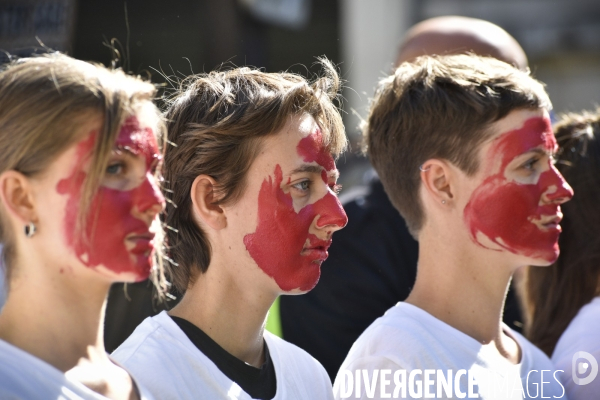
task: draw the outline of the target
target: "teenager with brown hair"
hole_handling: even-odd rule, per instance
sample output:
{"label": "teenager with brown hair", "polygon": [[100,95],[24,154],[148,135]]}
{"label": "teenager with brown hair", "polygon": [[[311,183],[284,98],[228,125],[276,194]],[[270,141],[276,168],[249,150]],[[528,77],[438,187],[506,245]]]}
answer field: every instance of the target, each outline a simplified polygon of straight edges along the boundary
{"label": "teenager with brown hair", "polygon": [[[586,385],[575,383],[574,377],[586,377],[598,370],[600,354],[600,212],[596,212],[600,191],[600,110],[593,112],[573,113],[564,115],[554,128],[560,151],[557,158],[557,167],[576,192],[572,201],[563,206],[564,219],[561,223],[563,230],[559,240],[561,254],[554,264],[546,269],[528,268],[526,274],[525,292],[526,332],[529,339],[551,357],[557,368],[565,371],[563,382],[569,399],[588,399],[596,397],[600,388],[600,378]],[[578,363],[573,363],[573,357],[582,350],[592,355],[596,361],[595,368],[592,361],[580,359]],[[572,368],[580,363],[589,366],[581,371]]]}
{"label": "teenager with brown hair", "polygon": [[[333,380],[352,345],[364,330],[387,310],[398,302],[407,298],[415,282],[418,253],[418,244],[408,232],[405,221],[389,200],[379,179],[371,169],[366,175],[365,183],[343,192],[340,198],[349,219],[347,227],[338,233],[329,251],[329,259],[324,263],[321,279],[318,286],[304,296],[287,296],[280,299],[281,324],[284,338],[307,351],[321,362]],[[479,19],[456,16],[443,16],[425,20],[415,25],[405,35],[396,58],[396,67],[421,55],[438,55],[473,53],[484,56],[492,56],[515,66],[523,70],[527,70],[527,59],[522,48],[510,34],[495,24]],[[502,319],[513,329],[522,321],[514,291],[509,289]]]}
{"label": "teenager with brown hair", "polygon": [[9,293],[0,317],[0,398],[133,399],[148,397],[125,370],[110,359],[104,349],[102,328],[107,294],[112,282],[137,282],[151,277],[160,287],[164,282],[160,261],[156,262],[162,241],[162,232],[158,215],[165,205],[155,174],[160,158],[157,139],[163,127],[159,112],[153,104],[155,86],[117,70],[111,70],[55,53],[13,61],[0,72],[0,235]]}
{"label": "teenager with brown hair", "polygon": [[[573,192],[551,162],[556,145],[548,114],[551,105],[542,85],[527,73],[495,59],[470,55],[435,56],[425,56],[403,64],[391,75],[380,82],[364,130],[369,157],[391,201],[405,219],[409,230],[419,243],[419,258],[415,285],[406,301],[399,303],[371,325],[354,344],[336,379],[336,397],[366,398],[368,394],[364,385],[361,393],[348,390],[351,377],[360,377],[355,387],[362,385],[362,375],[372,378],[373,374],[389,370],[388,378],[405,373],[405,393],[411,398],[427,397],[432,390],[424,373],[440,371],[437,379],[451,380],[453,385],[443,390],[448,398],[475,392],[483,399],[533,396],[542,384],[545,396],[563,396],[560,384],[552,375],[552,363],[542,352],[501,322],[504,299],[513,273],[524,265],[550,265],[558,255],[560,205],[571,198]],[[422,374],[420,394],[414,380],[415,374]],[[551,370],[549,374],[540,376],[540,370]],[[384,389],[377,383],[377,393]]]}
{"label": "teenager with brown hair", "polygon": [[341,117],[333,103],[340,86],[337,74],[329,62],[323,61],[326,75],[310,82],[297,75],[286,73],[266,73],[246,67],[191,77],[183,84],[166,113],[168,124],[168,146],[165,153],[165,190],[169,198],[165,219],[168,229],[169,254],[172,259],[170,269],[176,291],[182,296],[180,303],[169,312],[145,320],[113,355],[125,365],[140,375],[159,399],[243,399],[332,399],[331,383],[322,366],[306,352],[263,330],[268,310],[280,294],[304,294],[316,285],[333,233],[346,225],[347,218],[336,196],[337,171],[334,160],[346,147],[346,139]]}

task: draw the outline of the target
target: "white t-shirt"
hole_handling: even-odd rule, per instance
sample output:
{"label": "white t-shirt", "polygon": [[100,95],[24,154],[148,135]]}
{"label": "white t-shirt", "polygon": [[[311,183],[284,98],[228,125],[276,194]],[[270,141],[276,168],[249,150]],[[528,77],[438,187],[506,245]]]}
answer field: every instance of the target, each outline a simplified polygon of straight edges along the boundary
{"label": "white t-shirt", "polygon": [[443,398],[517,399],[530,398],[563,398],[564,391],[557,378],[552,364],[547,356],[520,335],[504,326],[505,332],[514,338],[521,348],[522,358],[518,365],[512,364],[490,346],[484,346],[471,337],[443,322],[421,309],[410,304],[400,302],[372,324],[353,345],[336,378],[334,389],[335,399],[350,398],[372,399],[389,398]]}
{"label": "white t-shirt", "polygon": [[[158,315],[144,320],[133,333],[111,356],[135,374],[157,399],[165,400],[170,399],[189,400],[204,399],[252,399],[249,395],[219,370],[217,366],[196,347],[174,321],[164,311]],[[303,350],[265,331],[264,336],[274,366],[276,377],[276,400],[313,399],[333,399],[331,382],[326,372],[320,363]]]}
{"label": "white t-shirt", "polygon": [[[582,307],[560,338],[552,355],[552,360],[556,368],[566,371],[561,381],[565,387],[569,400],[584,400],[600,398],[600,378],[598,368],[600,361],[600,297],[596,297],[589,303]],[[583,379],[578,383],[585,383],[586,378],[596,376],[591,382],[583,385],[576,384],[573,378],[573,366],[575,366],[577,379]],[[589,354],[582,354],[578,352],[585,352]]]}
{"label": "white t-shirt", "polygon": [[[107,398],[95,392],[79,382],[68,379],[64,373],[48,363],[0,339],[0,399],[7,400],[107,400]],[[154,398],[138,384],[142,400],[149,400]]]}

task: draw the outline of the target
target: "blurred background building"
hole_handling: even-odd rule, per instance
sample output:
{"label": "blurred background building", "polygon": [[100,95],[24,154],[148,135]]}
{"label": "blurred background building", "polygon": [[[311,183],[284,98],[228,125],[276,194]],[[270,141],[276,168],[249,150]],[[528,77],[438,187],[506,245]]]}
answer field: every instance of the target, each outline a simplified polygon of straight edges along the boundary
{"label": "blurred background building", "polygon": [[[313,64],[316,56],[325,55],[339,66],[348,85],[343,106],[349,134],[356,140],[360,117],[364,117],[367,105],[378,79],[391,70],[398,44],[406,30],[415,23],[434,16],[461,15],[486,19],[503,27],[519,41],[525,50],[535,76],[546,83],[557,112],[594,108],[600,97],[600,2],[593,0],[252,0],[76,0],[0,0],[0,49],[15,55],[25,55],[42,45],[66,52],[78,58],[109,64],[114,55],[107,46],[113,44],[120,54],[121,66],[134,73],[149,74],[156,83],[166,82],[162,74],[182,77],[194,72],[209,71],[224,63],[231,65],[251,65],[271,71],[289,70],[305,74],[315,72]],[[353,162],[355,158],[348,155],[341,163]],[[357,177],[343,176],[344,180],[352,181]]]}

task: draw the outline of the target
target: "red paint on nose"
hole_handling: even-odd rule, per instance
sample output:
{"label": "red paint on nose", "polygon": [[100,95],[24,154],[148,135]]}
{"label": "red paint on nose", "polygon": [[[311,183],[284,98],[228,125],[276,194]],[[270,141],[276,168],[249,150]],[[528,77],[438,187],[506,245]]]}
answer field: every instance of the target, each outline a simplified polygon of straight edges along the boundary
{"label": "red paint on nose", "polygon": [[155,177],[149,172],[148,172],[143,182],[136,188],[132,190],[133,203],[135,204],[140,212],[145,212],[153,208],[158,208],[155,206],[160,206],[157,211],[157,212],[163,209],[165,205],[165,200],[163,195],[155,181]]}
{"label": "red paint on nose", "polygon": [[348,219],[346,214],[337,196],[331,193],[327,193],[322,199],[313,204],[314,210],[319,216],[317,223],[317,227],[334,226],[340,229],[346,226]]}
{"label": "red paint on nose", "polygon": [[560,173],[552,164],[550,169],[540,175],[539,184],[541,188],[546,188],[545,196],[548,201],[564,203],[573,197],[573,190]]}

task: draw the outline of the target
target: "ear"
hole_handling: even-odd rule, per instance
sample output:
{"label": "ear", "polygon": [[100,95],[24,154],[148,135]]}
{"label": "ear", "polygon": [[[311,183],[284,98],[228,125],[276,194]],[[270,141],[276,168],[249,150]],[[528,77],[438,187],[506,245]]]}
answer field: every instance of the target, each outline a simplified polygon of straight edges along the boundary
{"label": "ear", "polygon": [[216,186],[216,181],[211,177],[207,175],[198,175],[192,184],[190,194],[193,205],[193,212],[203,223],[216,230],[224,229],[227,225],[227,221],[223,210],[219,205],[215,204],[216,198],[214,189]]}
{"label": "ear", "polygon": [[8,215],[13,219],[17,220],[24,226],[32,222],[37,223],[37,216],[34,198],[31,185],[28,178],[22,174],[13,170],[9,170],[0,174],[0,198]]}
{"label": "ear", "polygon": [[431,159],[424,162],[420,168],[421,174],[421,180],[427,194],[438,204],[449,204],[454,198],[452,183],[452,169],[447,161],[435,159]]}

